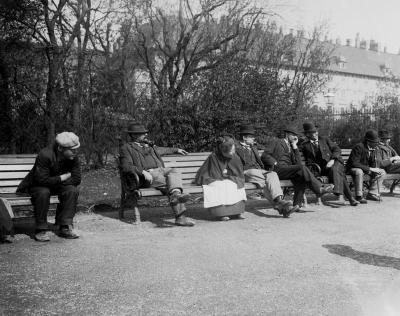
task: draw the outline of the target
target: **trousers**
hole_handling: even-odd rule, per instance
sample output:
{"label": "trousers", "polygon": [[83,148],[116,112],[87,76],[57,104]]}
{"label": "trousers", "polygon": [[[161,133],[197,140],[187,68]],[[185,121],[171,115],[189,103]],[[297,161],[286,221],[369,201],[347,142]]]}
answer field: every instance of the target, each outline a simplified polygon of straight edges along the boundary
{"label": "trousers", "polygon": [[60,202],[57,206],[55,224],[58,225],[72,225],[76,211],[79,192],[78,187],[71,185],[60,185],[51,188],[38,186],[30,188],[31,200],[34,209],[36,229],[40,230],[44,230],[48,229],[47,216],[49,208],[51,195],[57,195]]}
{"label": "trousers", "polygon": [[263,189],[264,195],[268,201],[272,203],[274,199],[280,196],[283,196],[283,192],[281,187],[279,178],[276,172],[272,171],[267,171],[263,169],[249,169],[244,171],[245,178],[246,182],[254,183],[259,187]]}
{"label": "trousers", "polygon": [[[364,173],[362,169],[358,168],[351,168],[350,173],[352,175],[354,184],[355,186],[355,190],[356,196],[362,196],[363,194],[363,177]],[[370,194],[379,195],[380,188],[383,188],[383,183],[384,177],[382,176],[380,177],[371,177],[371,178],[369,182],[369,192]],[[385,170],[381,169],[382,173],[382,175],[386,174]]]}
{"label": "trousers", "polygon": [[278,165],[276,171],[280,179],[285,180],[291,180],[294,185],[294,196],[293,205],[299,205],[302,203],[305,190],[307,186],[318,196],[321,194],[321,183],[306,166],[300,165]]}

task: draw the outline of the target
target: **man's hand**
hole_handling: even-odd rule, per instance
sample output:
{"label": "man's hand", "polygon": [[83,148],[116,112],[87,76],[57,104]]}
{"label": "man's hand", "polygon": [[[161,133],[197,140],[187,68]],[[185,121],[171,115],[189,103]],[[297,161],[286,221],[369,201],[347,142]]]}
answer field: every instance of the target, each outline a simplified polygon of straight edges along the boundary
{"label": "man's hand", "polygon": [[296,136],[295,135],[290,143],[293,149],[297,149],[298,137]]}
{"label": "man's hand", "polygon": [[67,173],[60,175],[61,181],[62,182],[63,182],[69,179],[70,177],[71,179],[71,173]]}
{"label": "man's hand", "polygon": [[153,178],[151,174],[147,171],[145,170],[144,169],[142,173],[146,181],[150,182],[150,185],[153,181]]}
{"label": "man's hand", "polygon": [[332,159],[326,164],[326,168],[331,168],[334,164],[335,160],[333,159]]}
{"label": "man's hand", "polygon": [[373,173],[380,175],[383,173],[383,170],[379,168],[370,168],[370,171]]}
{"label": "man's hand", "polygon": [[186,155],[189,153],[183,149],[178,148],[177,151],[178,154],[182,155]]}
{"label": "man's hand", "polygon": [[400,156],[394,156],[390,158],[391,163],[400,163]]}

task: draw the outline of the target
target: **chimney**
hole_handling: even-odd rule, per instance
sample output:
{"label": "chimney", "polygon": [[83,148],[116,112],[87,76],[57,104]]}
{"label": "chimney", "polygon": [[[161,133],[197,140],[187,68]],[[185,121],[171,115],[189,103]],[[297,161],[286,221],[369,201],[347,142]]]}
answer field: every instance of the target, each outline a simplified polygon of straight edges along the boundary
{"label": "chimney", "polygon": [[378,52],[378,43],[373,40],[370,40],[369,46],[369,50],[373,51]]}
{"label": "chimney", "polygon": [[360,48],[360,34],[358,33],[356,34],[355,43],[355,48]]}
{"label": "chimney", "polygon": [[351,39],[346,39],[346,46],[351,47]]}
{"label": "chimney", "polygon": [[359,48],[362,49],[367,49],[367,44],[366,40],[362,39],[360,42]]}
{"label": "chimney", "polygon": [[294,34],[294,29],[292,28],[290,30],[289,28],[289,33],[292,37]]}
{"label": "chimney", "polygon": [[337,40],[335,41],[336,45],[341,45],[341,40],[339,37],[335,39]]}
{"label": "chimney", "polygon": [[387,46],[384,46],[383,51],[385,53],[387,53]]}

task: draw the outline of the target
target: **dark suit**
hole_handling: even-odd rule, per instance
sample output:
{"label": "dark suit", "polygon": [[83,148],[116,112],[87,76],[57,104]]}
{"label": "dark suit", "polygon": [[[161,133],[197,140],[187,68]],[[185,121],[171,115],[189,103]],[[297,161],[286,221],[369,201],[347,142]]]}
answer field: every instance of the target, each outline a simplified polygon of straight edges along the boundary
{"label": "dark suit", "polygon": [[[318,147],[308,139],[302,143],[301,149],[307,164],[315,163],[321,167],[321,175],[327,176],[330,182],[334,183],[334,188],[333,192],[338,195],[344,195],[351,200],[351,192],[348,185],[345,174],[344,162],[341,156],[341,150],[339,146],[328,138],[322,136],[318,138]],[[335,161],[332,167],[326,168],[327,163],[331,160]]]}
{"label": "dark suit", "polygon": [[275,170],[281,180],[289,179],[293,182],[295,191],[294,200],[294,205],[299,205],[301,204],[306,186],[308,185],[313,192],[319,196],[321,193],[321,183],[306,166],[302,165],[299,149],[294,150],[288,145],[284,139],[278,139],[268,145],[265,150],[261,158],[262,162],[266,157],[271,156],[276,159],[277,163]]}
{"label": "dark suit", "polygon": [[[41,150],[36,158],[35,163],[32,169],[18,187],[17,193],[30,193],[35,215],[36,227],[39,231],[48,229],[47,218],[50,202],[50,196],[55,194],[58,195],[60,202],[57,206],[56,217],[56,225],[72,225],[74,216],[76,212],[77,203],[79,192],[77,187],[81,182],[81,172],[79,159],[76,155],[73,160],[65,159],[60,156],[57,150],[58,145],[54,144],[52,147],[48,147]],[[71,178],[62,182],[60,176],[66,173],[71,173]]]}

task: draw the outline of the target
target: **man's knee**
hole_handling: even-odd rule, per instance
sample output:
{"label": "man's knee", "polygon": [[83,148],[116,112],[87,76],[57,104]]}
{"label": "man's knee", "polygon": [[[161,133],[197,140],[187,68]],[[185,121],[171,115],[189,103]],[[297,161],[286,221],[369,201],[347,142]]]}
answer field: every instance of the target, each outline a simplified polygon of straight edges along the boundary
{"label": "man's knee", "polygon": [[33,187],[31,190],[31,196],[35,199],[49,199],[51,194],[50,189],[47,187]]}
{"label": "man's knee", "polygon": [[352,168],[351,170],[351,174],[355,176],[363,176],[364,173],[362,169],[360,168]]}
{"label": "man's knee", "polygon": [[77,186],[69,185],[65,186],[64,185],[62,192],[60,193],[61,195],[72,196],[78,196],[79,194],[79,190]]}

